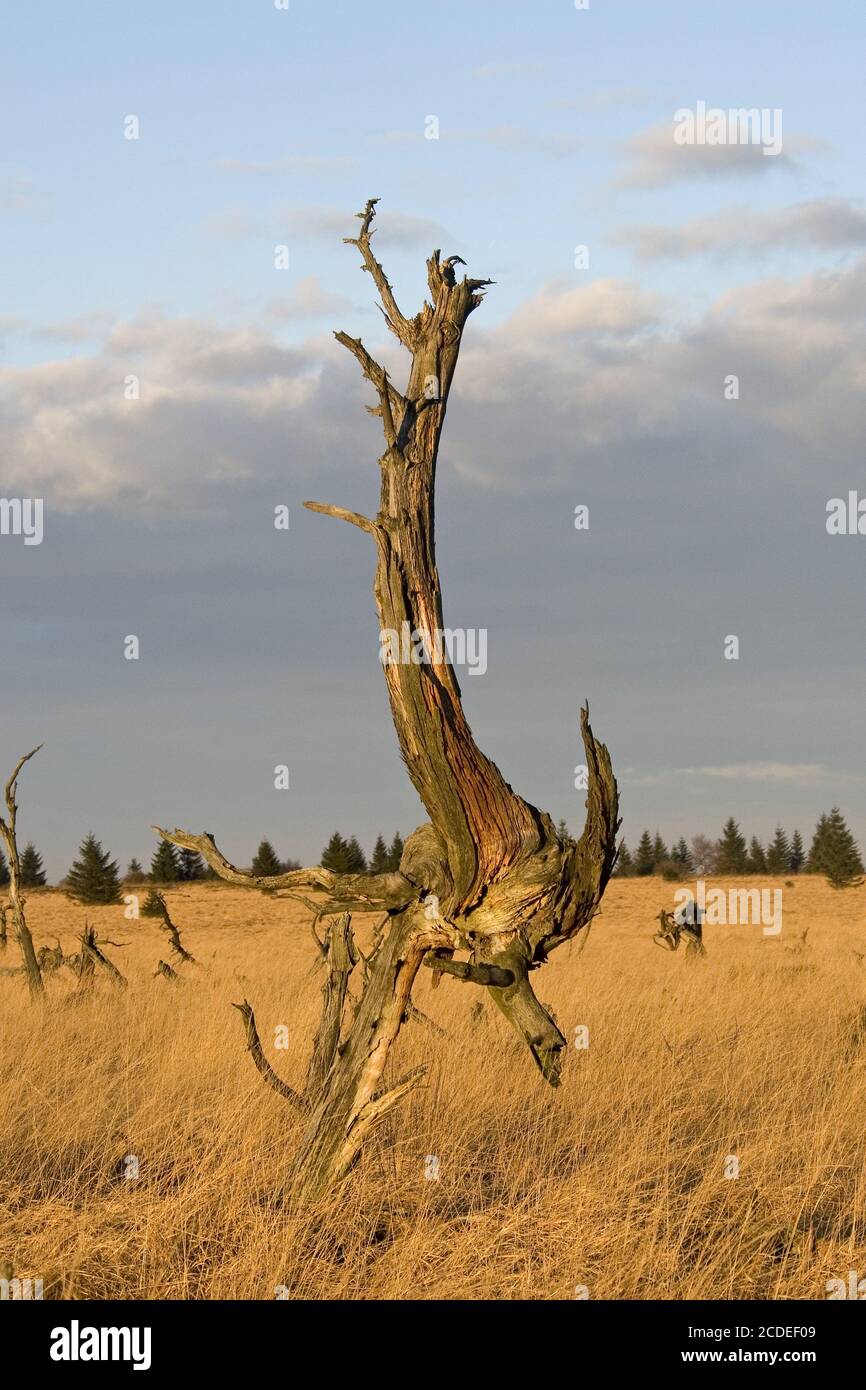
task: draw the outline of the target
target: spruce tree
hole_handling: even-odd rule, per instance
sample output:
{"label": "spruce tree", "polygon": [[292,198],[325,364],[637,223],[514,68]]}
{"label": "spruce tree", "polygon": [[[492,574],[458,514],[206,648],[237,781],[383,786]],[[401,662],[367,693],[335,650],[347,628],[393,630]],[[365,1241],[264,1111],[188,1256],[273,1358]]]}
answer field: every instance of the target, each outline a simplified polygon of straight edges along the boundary
{"label": "spruce tree", "polygon": [[388,851],[388,863],[389,871],[397,872],[399,869],[404,847],[404,842],[398,831],[395,834]]}
{"label": "spruce tree", "polygon": [[45,886],[46,882],[46,877],[43,870],[42,859],[32,844],[28,842],[20,858],[20,882],[22,887],[29,888]]}
{"label": "spruce tree", "polygon": [[110,860],[109,851],[103,851],[101,843],[90,832],[81,844],[78,858],[74,863],[66,878],[65,885],[67,893],[77,902],[90,904],[112,904],[122,902],[117,866],[116,862]]}
{"label": "spruce tree", "polygon": [[766,857],[767,871],[772,874],[782,874],[788,871],[790,867],[791,849],[786,833],[781,826],[777,826],[773,839],[768,848]]}
{"label": "spruce tree", "polygon": [[753,836],[750,841],[747,864],[748,872],[754,874],[767,872],[767,863],[764,849],[757,837]]}
{"label": "spruce tree", "polygon": [[718,859],[716,870],[719,874],[745,874],[748,868],[748,858],[745,840],[734,818],[730,817],[725,824],[718,847]]}
{"label": "spruce tree", "polygon": [[256,876],[272,876],[283,872],[283,867],[270,842],[265,839],[260,844],[252,863],[251,872]]}
{"label": "spruce tree", "polygon": [[146,881],[146,876],[140,863],[136,858],[132,858],[129,862],[124,881],[127,883],[134,884],[142,883]]}
{"label": "spruce tree", "polygon": [[838,807],[834,807],[828,815],[822,815],[818,822],[809,855],[808,867],[810,872],[824,874],[833,888],[839,889],[861,885],[864,868],[857,844]]}
{"label": "spruce tree", "polygon": [[672,849],[671,854],[673,860],[688,870],[691,866],[691,859],[687,843],[684,837],[681,837]]}
{"label": "spruce tree", "polygon": [[669,859],[669,854],[666,846],[658,831],[657,831],[654,838],[653,845],[654,867],[658,868],[662,864]]}
{"label": "spruce tree", "polygon": [[378,874],[387,872],[389,868],[388,850],[383,837],[380,833],[377,837],[370,862],[370,872]]}
{"label": "spruce tree", "polygon": [[800,872],[803,867],[805,859],[805,852],[802,838],[799,830],[795,830],[791,839],[790,856],[788,867],[790,872],[795,874]]}
{"label": "spruce tree", "polygon": [[626,842],[622,840],[619,846],[615,872],[618,877],[631,877],[634,873],[634,863]]}
{"label": "spruce tree", "polygon": [[344,873],[348,871],[348,847],[344,839],[338,832],[334,832],[321,856],[321,866],[338,873]]}
{"label": "spruce tree", "polygon": [[178,879],[185,882],[202,881],[205,877],[206,865],[200,854],[194,850],[184,848],[179,851],[178,862]]}
{"label": "spruce tree", "polygon": [[557,836],[564,845],[570,845],[575,843],[574,839],[569,830],[565,819],[561,818],[558,823],[557,828]]}
{"label": "spruce tree", "polygon": [[655,854],[652,839],[648,830],[643,831],[638,845],[635,862],[637,876],[648,876],[652,874],[655,866]]}
{"label": "spruce tree", "polygon": [[0,849],[0,886],[6,886],[10,881],[10,875],[8,865],[2,849]]}
{"label": "spruce tree", "polygon": [[350,873],[367,873],[367,861],[363,851],[356,837],[352,836],[349,840],[346,847],[348,867],[347,870]]}
{"label": "spruce tree", "polygon": [[176,882],[179,877],[179,861],[177,851],[174,845],[163,839],[159,844],[152,858],[150,870],[150,880],[155,883],[166,884]]}

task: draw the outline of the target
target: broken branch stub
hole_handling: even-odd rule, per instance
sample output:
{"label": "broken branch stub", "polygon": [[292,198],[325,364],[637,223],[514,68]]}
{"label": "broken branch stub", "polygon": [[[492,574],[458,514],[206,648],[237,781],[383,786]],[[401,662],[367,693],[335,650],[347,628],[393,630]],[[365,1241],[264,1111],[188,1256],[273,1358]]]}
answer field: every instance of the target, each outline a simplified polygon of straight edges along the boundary
{"label": "broken branch stub", "polygon": [[[9,868],[9,895],[16,938],[22,955],[23,968],[27,978],[31,999],[39,999],[44,993],[44,982],[24,910],[25,901],[21,893],[20,861],[16,834],[17,812],[17,779],[23,767],[42,748],[41,744],[19,759],[5,786],[6,819],[0,814],[0,834],[5,845]],[[4,913],[4,939],[5,935],[5,917]]]}

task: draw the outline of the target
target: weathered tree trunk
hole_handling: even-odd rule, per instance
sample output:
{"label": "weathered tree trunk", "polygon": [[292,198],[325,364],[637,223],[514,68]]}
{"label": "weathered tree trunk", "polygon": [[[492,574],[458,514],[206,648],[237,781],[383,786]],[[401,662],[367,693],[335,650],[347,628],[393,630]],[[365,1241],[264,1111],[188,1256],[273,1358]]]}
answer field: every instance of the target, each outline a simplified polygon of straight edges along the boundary
{"label": "weathered tree trunk", "polygon": [[8,820],[0,816],[0,833],[5,843],[10,875],[9,894],[16,938],[22,955],[23,965],[32,999],[40,998],[44,992],[44,983],[24,910],[24,899],[21,894],[20,865],[16,834],[17,806],[16,799],[17,779],[23,766],[39,751],[40,745],[19,759],[5,787],[5,798]]}
{"label": "weathered tree trunk", "polygon": [[[487,281],[455,278],[456,256],[443,260],[436,250],[426,264],[431,299],[413,319],[403,317],[370,243],[376,199],[361,214],[360,236],[351,240],[378,290],[387,324],[413,359],[404,395],[359,341],[339,332],[336,337],[355,357],[378,395],[386,447],[380,458],[381,503],[375,520],[333,505],[309,502],[308,508],[346,520],[373,536],[378,551],[374,585],[389,702],[403,760],[431,820],[408,838],[398,874],[339,876],[319,867],[263,878],[242,874],[223,857],[210,837],[154,829],[179,846],[197,849],[223,878],[271,889],[319,889],[327,895],[327,910],[386,910],[390,922],[365,970],[366,984],[344,1040],[339,1043],[312,1109],[296,1167],[301,1191],[312,1196],[339,1180],[351,1166],[369,1129],[413,1086],[416,1077],[407,1077],[383,1095],[379,1088],[388,1052],[409,1010],[412,985],[424,958],[440,973],[456,973],[490,991],[497,1006],[528,1047],[545,1080],[557,1086],[565,1038],[531,988],[530,973],[593,917],[615,861],[619,798],[608,752],[593,736],[586,708],[580,714],[588,777],[586,826],[578,843],[560,841],[551,818],[520,798],[476,745],[463,712],[459,686],[441,635],[444,629],[434,542],[434,483],[439,440],[466,319],[482,301]],[[408,634],[416,659],[400,660],[404,634]]]}

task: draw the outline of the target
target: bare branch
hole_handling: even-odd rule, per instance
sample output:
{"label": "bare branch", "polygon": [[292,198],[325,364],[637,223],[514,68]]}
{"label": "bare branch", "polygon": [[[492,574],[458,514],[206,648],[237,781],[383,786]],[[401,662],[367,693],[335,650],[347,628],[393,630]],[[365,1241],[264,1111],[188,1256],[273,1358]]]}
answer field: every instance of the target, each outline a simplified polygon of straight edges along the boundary
{"label": "bare branch", "polygon": [[396,437],[393,419],[394,412],[398,412],[401,422],[405,417],[410,402],[391,383],[385,370],[369,353],[364,347],[360,338],[354,339],[345,332],[335,332],[334,338],[348,349],[360,364],[365,377],[373,384],[379,396],[380,405],[371,412],[382,416],[387,440],[389,447],[393,447]]}
{"label": "bare branch", "polygon": [[303,1111],[309,1111],[308,1102],[277,1075],[263,1054],[257,1029],[253,1009],[245,999],[242,1003],[231,1005],[240,1012],[245,1024],[247,1047],[251,1054],[256,1068],[268,1085],[284,1098]]}
{"label": "bare branch", "polygon": [[9,820],[8,825],[0,815],[0,828],[4,833],[4,837],[9,834],[14,834],[17,809],[15,799],[17,779],[23,767],[45,745],[41,744],[20,758],[6,784],[5,791],[5,799]]}
{"label": "bare branch", "polygon": [[310,511],[341,519],[375,536],[379,531],[378,524],[360,514],[335,505],[309,501],[304,501],[302,505]]}
{"label": "bare branch", "polygon": [[362,225],[358,238],[344,238],[344,243],[356,246],[361,253],[365,270],[371,274],[378,290],[382,303],[382,312],[391,331],[412,352],[417,334],[413,325],[400,311],[393,294],[392,288],[381,265],[374,255],[371,247],[372,225],[378,198],[370,198],[363,212],[356,214]]}
{"label": "bare branch", "polygon": [[319,889],[336,903],[357,903],[357,911],[378,911],[405,906],[419,895],[417,888],[399,872],[376,874],[339,874],[319,866],[288,871],[277,875],[255,875],[240,870],[226,859],[216,845],[213,836],[207,832],[198,835],[176,828],[170,831],[158,826],[151,826],[157,835],[180,847],[197,851],[220,878],[237,885],[262,889],[297,888]]}

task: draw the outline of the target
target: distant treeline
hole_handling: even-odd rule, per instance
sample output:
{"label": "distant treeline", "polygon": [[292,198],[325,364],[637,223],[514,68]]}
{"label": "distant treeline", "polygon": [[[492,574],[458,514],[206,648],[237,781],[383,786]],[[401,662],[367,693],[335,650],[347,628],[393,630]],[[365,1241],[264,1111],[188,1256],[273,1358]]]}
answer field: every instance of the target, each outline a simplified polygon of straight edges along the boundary
{"label": "distant treeline", "polygon": [[[116,863],[91,832],[82,842],[77,858],[59,886],[77,901],[95,904],[122,902],[121,886],[148,883],[163,885],[219,879],[196,851],[178,848],[162,839],[152,857],[148,873],[135,857],[130,861],[125,875],[121,876]],[[382,836],[378,835],[369,863],[355,835],[346,840],[336,831],[322,853],[321,866],[343,873],[381,873],[398,869],[403,850],[403,839],[396,832],[389,847]],[[269,877],[299,868],[301,863],[292,859],[280,859],[270,842],[264,839],[259,846],[249,871],[257,877]],[[41,856],[29,842],[20,856],[20,881],[23,888],[45,887],[47,882]],[[4,854],[0,850],[0,887],[9,883],[9,869]]]}
{"label": "distant treeline", "polygon": [[[799,829],[789,836],[780,826],[767,846],[753,836],[748,844],[733,816],[727,820],[717,841],[699,834],[687,842],[684,836],[668,847],[658,832],[644,831],[634,852],[622,840],[614,872],[617,877],[638,877],[658,874],[671,881],[691,876],[760,874],[791,875],[802,873],[824,874],[835,887],[857,885],[865,871],[859,849],[838,807],[820,816],[807,855]],[[79,855],[59,886],[78,902],[110,904],[122,901],[121,886],[149,883],[163,885],[219,879],[198,853],[161,840],[152,857],[148,873],[136,858],[131,860],[124,876],[92,833],[80,844]],[[388,846],[380,833],[368,859],[354,834],[348,840],[335,831],[321,854],[321,866],[340,873],[384,873],[398,870],[405,843],[397,832]],[[249,870],[255,877],[270,877],[301,867],[297,860],[280,858],[269,840],[261,841]],[[21,886],[29,889],[47,886],[41,857],[31,842],[20,855]],[[5,857],[0,850],[0,887],[10,881]],[[564,821],[558,827],[560,838],[570,838]]]}
{"label": "distant treeline", "polygon": [[669,848],[658,832],[644,831],[633,853],[623,840],[620,844],[615,874],[622,877],[661,875],[670,881],[696,875],[796,874],[801,872],[824,874],[835,887],[856,885],[865,872],[860,851],[839,809],[835,807],[828,813],[822,814],[815,828],[808,855],[799,830],[794,830],[790,838],[781,826],[777,827],[773,839],[765,846],[754,835],[748,843],[733,816],[727,820],[717,841],[699,834],[687,842],[683,836]]}

